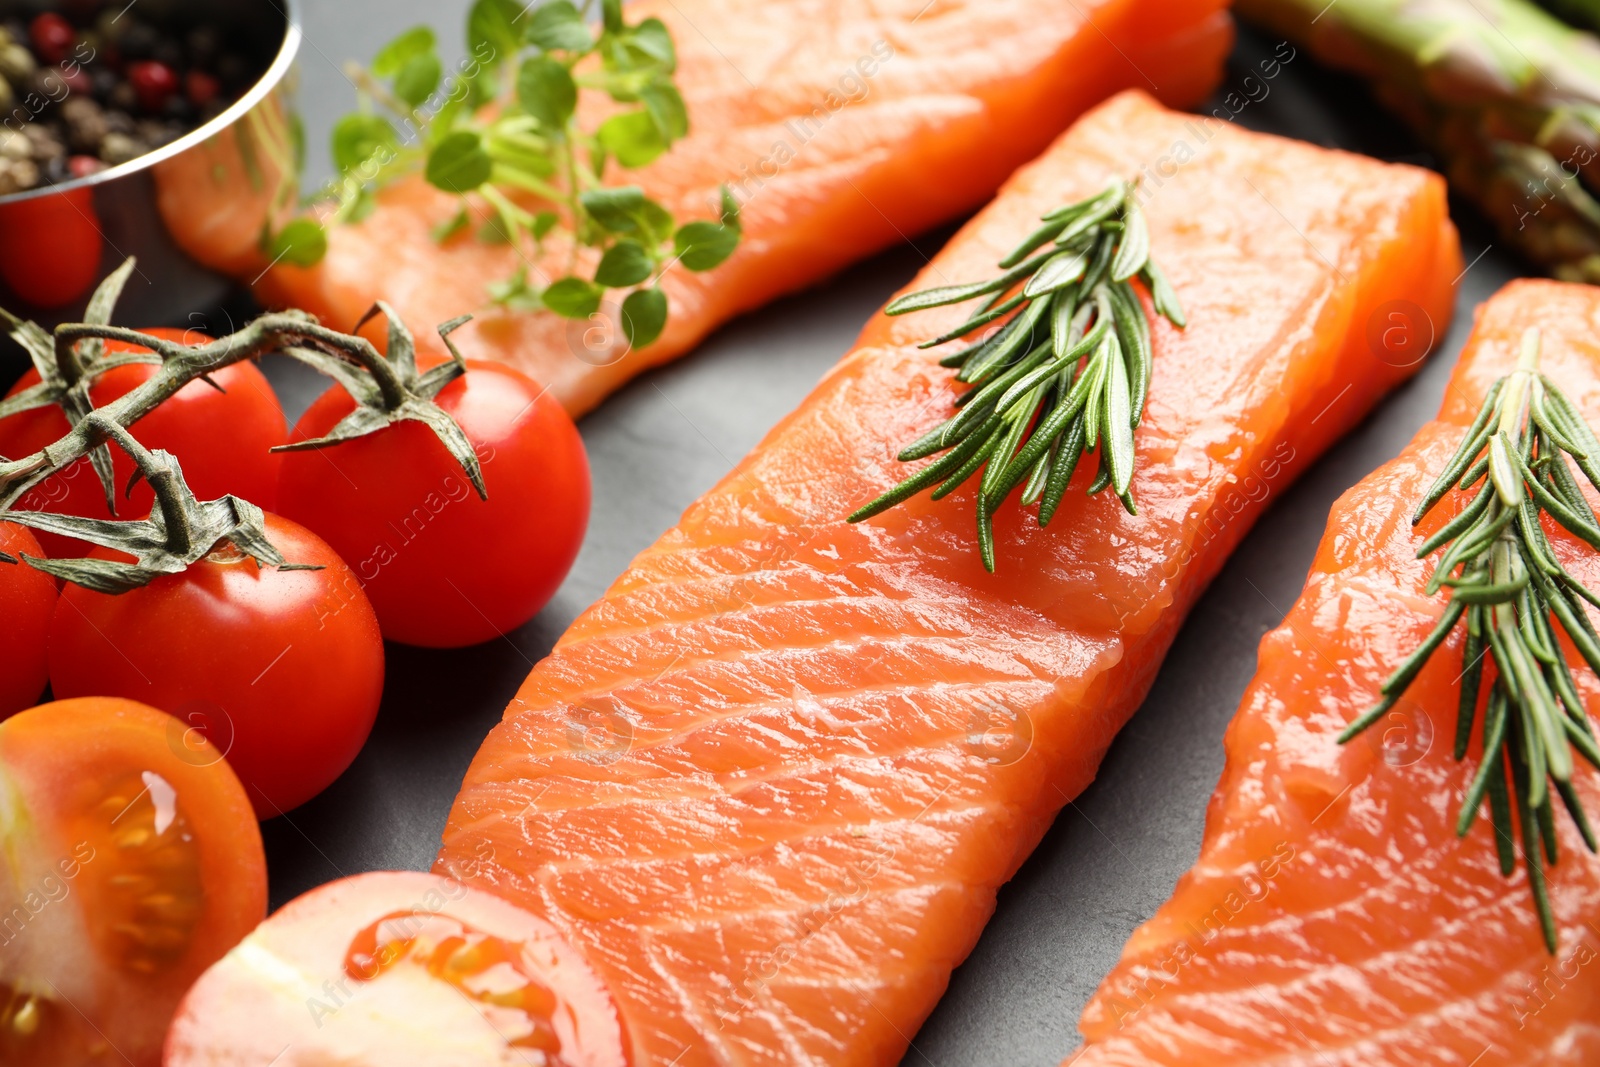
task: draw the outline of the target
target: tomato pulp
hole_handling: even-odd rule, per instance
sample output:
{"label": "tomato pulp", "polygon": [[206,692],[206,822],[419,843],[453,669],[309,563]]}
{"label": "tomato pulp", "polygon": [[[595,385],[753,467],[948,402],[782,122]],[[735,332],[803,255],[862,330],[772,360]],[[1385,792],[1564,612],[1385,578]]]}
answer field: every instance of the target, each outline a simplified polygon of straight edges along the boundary
{"label": "tomato pulp", "polygon": [[[114,596],[68,585],[53,616],[49,638],[49,676],[56,696],[107,694],[136,699],[176,715],[225,752],[262,819],[290,810],[324,789],[351,763],[370,731],[382,693],[384,654],[376,616],[351,571],[323,541],[293,522],[268,513],[266,535],[291,563],[320,566],[320,570],[284,570],[261,566],[226,542],[181,574],[160,576],[148,585]],[[97,549],[96,557],[115,558],[116,553]]]}
{"label": "tomato pulp", "polygon": [[[194,380],[129,429],[146,448],[166,450],[176,456],[191,488],[201,501],[232,493],[270,511],[274,504],[280,460],[270,449],[286,440],[286,423],[276,395],[260,369],[248,362],[230,365],[210,375],[220,390],[202,380]],[[86,457],[41,482],[20,500],[16,508],[110,519],[104,491]],[[59,407],[47,406],[0,419],[0,456],[17,459],[51,444],[69,431],[70,425]],[[147,381],[157,368],[149,364],[129,364],[100,373],[89,389],[94,406],[102,407]],[[46,553],[55,559],[87,555],[93,546],[75,539],[41,531],[37,536]],[[154,494],[142,481],[127,499],[118,498],[117,518],[142,518],[149,514]],[[120,495],[135,470],[132,460],[112,444],[116,489]],[[142,332],[168,340],[197,344],[208,339],[196,332],[155,327]],[[31,368],[11,389],[8,396],[39,383],[39,374]],[[140,351],[139,346],[107,341],[108,353]]]}
{"label": "tomato pulp", "polygon": [[[570,418],[553,398],[525,375],[499,364],[468,360],[468,372],[441,390],[436,403],[459,423],[478,455],[489,499],[480,501],[462,470],[430,428],[415,421],[396,423],[368,436],[320,450],[285,454],[279,486],[278,510],[321,535],[351,564],[369,594],[386,638],[427,647],[459,647],[491,639],[528,622],[553,595],[575,559],[587,525],[590,502],[589,470],[583,444]],[[355,407],[342,387],[333,387],[315,401],[293,429],[292,441],[321,437]]]}
{"label": "tomato pulp", "polygon": [[0,659],[0,719],[36,703],[47,682],[46,642],[51,618],[57,599],[57,587],[54,579],[21,561],[24,554],[37,558],[44,553],[30,530],[12,523],[0,523],[0,551],[16,559],[16,563],[0,563],[0,620],[4,620],[5,647]]}
{"label": "tomato pulp", "polygon": [[624,1067],[631,1062],[624,1025],[609,992],[584,958],[548,922],[501,899],[438,875],[379,871],[321,886],[283,907],[197,982],[177,1013],[167,1043],[165,1067],[261,1067],[291,1045],[299,1063],[337,1062],[343,1067],[417,1067],[445,1063],[496,1065],[542,1063],[552,1067]]}
{"label": "tomato pulp", "polygon": [[171,717],[127,700],[91,698],[43,704],[0,723],[0,931],[0,1064],[58,1067],[119,1064],[155,1067],[172,1012],[193,981],[262,920],[266,907],[266,878],[262,839],[245,793],[217,750]]}

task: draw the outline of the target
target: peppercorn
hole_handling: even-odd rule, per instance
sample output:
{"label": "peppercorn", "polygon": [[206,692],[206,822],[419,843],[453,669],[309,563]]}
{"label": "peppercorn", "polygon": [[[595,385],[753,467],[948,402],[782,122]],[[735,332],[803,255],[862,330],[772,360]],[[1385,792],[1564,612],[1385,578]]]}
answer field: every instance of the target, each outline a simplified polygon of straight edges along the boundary
{"label": "peppercorn", "polygon": [[15,88],[29,84],[38,66],[32,54],[25,46],[14,42],[0,46],[0,77],[4,77]]}
{"label": "peppercorn", "polygon": [[67,140],[73,150],[79,153],[92,153],[97,151],[101,142],[110,131],[104,111],[96,102],[86,97],[77,96],[69,99],[62,105],[61,114],[67,133]]}
{"label": "peppercorn", "polygon": [[138,97],[139,104],[148,112],[160,112],[178,88],[178,79],[171,67],[164,63],[151,60],[130,64],[127,70],[128,79]]}
{"label": "peppercorn", "polygon": [[201,107],[217,98],[221,92],[221,85],[215,77],[200,70],[190,70],[184,78],[185,92],[189,101],[197,107]]}
{"label": "peppercorn", "polygon": [[145,153],[147,149],[145,145],[131,136],[119,133],[109,133],[102,142],[99,149],[100,158],[108,165],[113,166],[130,161]]}
{"label": "peppercorn", "polygon": [[37,16],[30,25],[30,38],[36,52],[46,63],[57,64],[66,59],[76,40],[76,33],[71,24],[61,16],[53,12],[47,12]]}

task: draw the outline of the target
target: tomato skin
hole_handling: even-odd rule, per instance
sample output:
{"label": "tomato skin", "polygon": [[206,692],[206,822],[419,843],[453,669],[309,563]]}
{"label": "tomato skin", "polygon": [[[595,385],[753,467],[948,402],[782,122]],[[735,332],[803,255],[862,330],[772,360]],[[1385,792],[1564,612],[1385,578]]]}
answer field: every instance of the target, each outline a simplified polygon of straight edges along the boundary
{"label": "tomato skin", "polygon": [[32,532],[13,523],[0,523],[0,550],[18,560],[15,564],[0,563],[0,620],[4,620],[5,643],[4,654],[0,656],[0,720],[36,703],[48,680],[46,653],[48,630],[57,599],[57,588],[54,579],[22,562],[21,556],[41,557],[43,552]]}
{"label": "tomato skin", "polygon": [[[299,1063],[337,1063],[342,1067],[432,1067],[443,1063],[483,1067],[551,1061],[564,1067],[625,1067],[634,1061],[625,1024],[609,991],[584,957],[545,920],[502,899],[441,876],[412,872],[373,872],[326,884],[285,905],[196,983],[176,1014],[166,1045],[164,1067],[264,1067],[289,1044]],[[466,932],[469,939],[511,947],[537,985],[540,1008],[531,1015],[516,1007],[489,1014],[484,1004],[472,1002],[471,970],[453,983],[444,958],[419,959],[451,932]],[[379,937],[377,942],[400,949],[376,960],[357,951],[372,946],[374,929],[420,934],[411,944]],[[530,1055],[537,1046],[528,1033],[535,1018],[546,1027],[548,1061]],[[501,964],[495,989],[505,990],[511,969]],[[481,950],[457,940],[462,958],[481,954]],[[296,975],[300,986],[285,986],[284,974]]]}
{"label": "tomato skin", "polygon": [[[0,788],[12,804],[0,836],[0,909],[11,922],[0,958],[0,1012],[14,1013],[28,991],[37,993],[33,1034],[0,1025],[0,1062],[72,1067],[104,1067],[107,1040],[135,1067],[154,1067],[173,1011],[193,981],[256,926],[266,913],[267,887],[263,843],[245,792],[218,752],[166,714],[130,701],[100,697],[47,703],[0,722]],[[155,956],[137,950],[140,944],[163,946]],[[126,933],[130,922],[140,931],[136,939]]]}
{"label": "tomato skin", "polygon": [[98,278],[102,240],[91,188],[79,188],[0,205],[0,276],[20,298],[39,307],[53,308],[65,305],[86,294]]}
{"label": "tomato skin", "polygon": [[[274,504],[281,457],[269,450],[286,441],[286,420],[273,389],[258,367],[248,362],[231,365],[211,375],[224,393],[199,380],[190,383],[130,428],[134,438],[150,449],[164,449],[177,457],[195,497],[203,501],[232,493],[270,511]],[[19,510],[39,510],[97,518],[110,518],[102,488],[87,459],[81,459],[33,488],[17,505]],[[60,409],[51,405],[0,419],[0,454],[12,459],[33,453],[68,433],[70,426]],[[158,368],[148,364],[129,364],[100,374],[89,391],[95,407],[102,407],[146,382]],[[86,556],[93,547],[84,541],[40,532],[39,542],[53,559]],[[152,508],[153,492],[141,480],[128,498],[119,498],[117,518],[144,518]],[[112,445],[116,489],[121,494],[135,469],[131,458]],[[178,342],[201,343],[208,339],[192,330],[152,328],[142,332]],[[30,369],[6,395],[12,395],[39,382],[37,371]],[[135,346],[110,341],[108,352],[138,351]]]}
{"label": "tomato skin", "polygon": [[[353,760],[370,732],[382,694],[384,653],[376,617],[352,573],[326,543],[293,522],[268,513],[266,534],[291,563],[322,565],[322,570],[285,571],[259,565],[226,546],[177,575],[164,575],[146,586],[115,596],[67,585],[51,621],[48,656],[51,685],[57,696],[104,694],[134,699],[167,711],[197,729],[223,750],[263,820],[295,808],[326,788]],[[98,558],[116,558],[113,553],[97,549]]]}
{"label": "tomato skin", "polygon": [[[468,360],[468,373],[442,389],[436,402],[460,424],[479,456],[489,499],[480,501],[461,469],[430,429],[417,422],[397,423],[374,434],[317,451],[285,454],[279,486],[278,509],[329,540],[362,579],[388,639],[408,644],[444,648],[471,645],[502,635],[530,620],[553,595],[575,560],[587,525],[590,503],[589,467],[580,435],[558,402],[529,378],[501,364]],[[292,441],[320,437],[355,407],[347,393],[337,385],[316,400],[293,429]]]}

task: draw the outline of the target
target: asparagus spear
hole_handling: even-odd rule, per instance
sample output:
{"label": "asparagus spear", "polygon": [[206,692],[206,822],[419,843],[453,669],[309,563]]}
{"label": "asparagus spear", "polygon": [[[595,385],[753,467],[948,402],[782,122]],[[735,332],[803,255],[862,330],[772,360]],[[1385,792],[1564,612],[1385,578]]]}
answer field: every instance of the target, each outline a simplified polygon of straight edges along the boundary
{"label": "asparagus spear", "polygon": [[1600,30],[1600,0],[1539,0],[1542,7],[1575,26],[1596,30]]}
{"label": "asparagus spear", "polygon": [[1563,23],[1526,0],[1252,0],[1239,0],[1238,11],[1301,45],[1326,64],[1360,74],[1371,81],[1379,97],[1426,138],[1444,162],[1449,179],[1494,221],[1505,239],[1561,279],[1600,282],[1600,104],[1600,39]]}

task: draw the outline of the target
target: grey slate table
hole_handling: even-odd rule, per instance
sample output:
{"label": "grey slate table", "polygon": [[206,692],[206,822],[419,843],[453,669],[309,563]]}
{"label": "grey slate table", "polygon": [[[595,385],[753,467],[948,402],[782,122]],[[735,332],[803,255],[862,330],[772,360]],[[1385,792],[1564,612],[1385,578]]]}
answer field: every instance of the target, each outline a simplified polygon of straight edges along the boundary
{"label": "grey slate table", "polygon": [[[1255,666],[1257,640],[1279,622],[1299,591],[1334,498],[1399,449],[1435,410],[1476,304],[1527,266],[1499,250],[1484,223],[1465,205],[1453,204],[1470,267],[1461,281],[1457,317],[1428,366],[1276,501],[1196,608],[1144,706],[1113,746],[1095,785],[1066,809],[1014,881],[1001,892],[996,916],[906,1057],[906,1064],[1052,1066],[1076,1046],[1076,1016],[1135,926],[1151,914],[1197,855],[1206,803],[1222,769],[1221,738]],[[428,867],[451,801],[471,757],[530,667],[581,609],[794,406],[852,342],[866,320],[954,230],[936,231],[727,326],[689,358],[633,382],[580,423],[593,468],[595,502],[589,536],[572,574],[541,616],[505,639],[465,651],[437,652],[390,646],[386,696],[373,738],[350,771],[311,804],[264,825],[274,907],[328,879],[373,869]],[[457,54],[466,0],[308,0],[301,103],[309,132],[311,182],[328,175],[327,130],[354,97],[337,65],[349,56],[368,57],[397,30],[425,20],[439,28],[446,55]],[[1239,124],[1390,159],[1432,165],[1416,141],[1388,117],[1358,83],[1320,71],[1302,54],[1236,117]],[[268,367],[293,419],[324,382],[283,362]],[[1245,32],[1222,87],[1237,89],[1275,42]]]}

